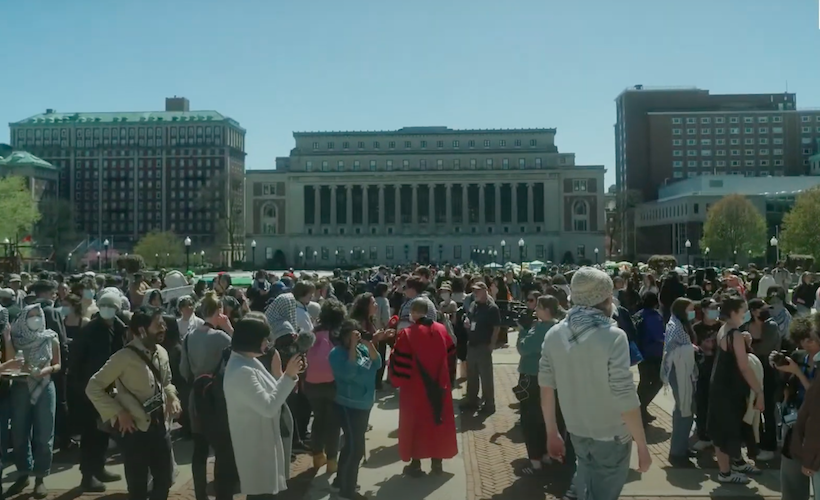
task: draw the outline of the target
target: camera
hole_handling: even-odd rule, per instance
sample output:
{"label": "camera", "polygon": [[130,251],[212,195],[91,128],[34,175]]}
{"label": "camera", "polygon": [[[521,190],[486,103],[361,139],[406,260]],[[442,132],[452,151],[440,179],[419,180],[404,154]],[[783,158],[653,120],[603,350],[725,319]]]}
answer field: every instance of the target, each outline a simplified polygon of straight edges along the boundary
{"label": "camera", "polygon": [[361,338],[362,340],[371,341],[373,340],[374,334],[370,332],[361,332]]}

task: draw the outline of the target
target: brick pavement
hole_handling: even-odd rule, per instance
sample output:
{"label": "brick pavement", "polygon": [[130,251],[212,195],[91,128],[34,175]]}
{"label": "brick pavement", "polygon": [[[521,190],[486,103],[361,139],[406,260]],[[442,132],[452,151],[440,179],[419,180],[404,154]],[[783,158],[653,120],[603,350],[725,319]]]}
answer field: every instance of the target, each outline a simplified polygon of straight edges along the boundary
{"label": "brick pavement", "polygon": [[[520,427],[516,425],[519,417],[515,409],[511,408],[517,404],[511,388],[517,383],[518,377],[515,365],[496,365],[494,369],[497,413],[487,418],[476,416],[461,416],[461,431],[463,435],[463,454],[465,462],[467,482],[467,500],[517,500],[522,498],[551,500],[560,499],[568,487],[571,479],[571,470],[566,466],[558,464],[546,466],[543,474],[536,477],[521,477],[517,472],[528,463]],[[660,408],[652,404],[649,411],[658,418],[648,429],[647,436],[655,467],[668,468],[669,438],[671,434],[671,416]],[[715,464],[712,458],[704,458],[697,463],[700,468],[714,468]],[[702,495],[697,497],[664,497],[664,500],[688,500],[707,498]],[[632,500],[649,500],[651,497],[623,497]],[[750,496],[749,499],[762,500],[763,496]],[[744,497],[731,497],[740,500]],[[712,455],[707,452],[704,457]]]}

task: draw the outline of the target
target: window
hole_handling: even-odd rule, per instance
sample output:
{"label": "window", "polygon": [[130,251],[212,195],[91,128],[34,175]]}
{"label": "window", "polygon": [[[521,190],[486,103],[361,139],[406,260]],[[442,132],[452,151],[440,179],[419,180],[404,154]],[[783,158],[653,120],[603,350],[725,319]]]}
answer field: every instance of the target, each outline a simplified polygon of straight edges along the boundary
{"label": "window", "polygon": [[701,156],[711,156],[712,153],[711,150],[705,149],[707,150],[701,150]]}
{"label": "window", "polygon": [[753,134],[754,132],[754,128],[748,127],[746,128],[744,128],[744,134]]}
{"label": "window", "polygon": [[358,160],[354,160],[353,165],[353,170],[355,171],[359,171],[360,169],[360,161]]}
{"label": "window", "polygon": [[587,190],[587,180],[585,179],[577,179],[573,180],[573,191],[578,192],[586,192]]}
{"label": "window", "polygon": [[493,161],[491,158],[487,158],[489,159],[486,159],[486,168],[488,169],[492,169],[493,167]]}
{"label": "window", "polygon": [[768,143],[768,139],[766,138],[760,138],[758,141],[759,144],[762,145],[767,145]]}
{"label": "window", "polygon": [[684,177],[684,173],[680,171],[676,171],[674,172],[673,173],[673,178],[682,178]]}
{"label": "window", "polygon": [[676,128],[672,130],[673,135],[681,135],[681,129],[677,128]]}
{"label": "window", "polygon": [[470,168],[471,170],[475,170],[477,166],[477,160],[475,159],[471,159],[470,162]]}
{"label": "window", "polygon": [[327,161],[323,161],[322,164],[322,171],[329,171],[329,166]]}
{"label": "window", "polygon": [[736,149],[732,149],[730,153],[733,156],[739,156],[740,154],[740,150]]}
{"label": "window", "polygon": [[739,123],[739,118],[737,117],[730,117],[730,123],[737,124],[735,123]]}
{"label": "window", "polygon": [[427,168],[427,163],[426,159],[421,159],[419,162],[419,169],[422,170],[426,170]]}
{"label": "window", "polygon": [[775,123],[782,123],[782,117],[780,116],[773,116],[772,118],[772,122]]}
{"label": "window", "polygon": [[404,143],[404,147],[407,149],[411,148],[412,146],[412,145],[411,141],[405,141]]}
{"label": "window", "polygon": [[761,160],[760,162],[760,166],[769,166],[769,161],[767,160]]}
{"label": "window", "polygon": [[738,145],[740,144],[740,140],[736,138],[732,138],[731,140],[730,138],[730,145]]}
{"label": "window", "polygon": [[760,116],[759,118],[758,116],[758,123],[768,123],[768,117],[764,116]]}
{"label": "window", "polygon": [[369,165],[370,171],[374,171],[377,170],[377,161],[375,160],[370,160]]}
{"label": "window", "polygon": [[716,139],[716,145],[725,145],[725,139]]}
{"label": "window", "polygon": [[697,151],[695,150],[687,150],[687,156],[697,156]]}
{"label": "window", "polygon": [[682,150],[673,150],[673,156],[678,157],[683,156],[683,154]]}
{"label": "window", "polygon": [[337,164],[337,171],[343,171],[344,169],[344,161],[338,161]]}
{"label": "window", "polygon": [[519,158],[518,163],[518,167],[519,169],[523,169],[526,168],[526,162],[524,158]]}
{"label": "window", "polygon": [[681,118],[672,118],[672,123],[675,124],[681,124]]}
{"label": "window", "polygon": [[409,166],[409,160],[403,160],[402,167],[403,170],[408,170]]}
{"label": "window", "polygon": [[696,122],[696,118],[692,117],[689,117],[686,119],[686,123],[689,124],[695,124]]}
{"label": "window", "polygon": [[783,132],[783,128],[781,127],[773,127],[772,129],[772,133],[777,134],[782,134]]}
{"label": "window", "polygon": [[[306,164],[306,171],[312,171],[313,167],[312,161],[307,161]],[[174,172],[176,171],[171,171]]]}
{"label": "window", "polygon": [[582,231],[580,232],[588,231],[589,209],[588,202],[581,200],[577,200],[573,205],[572,211],[573,227],[573,231]]}
{"label": "window", "polygon": [[420,142],[420,148],[426,148],[427,146],[427,141],[423,140],[421,141]]}
{"label": "window", "polygon": [[812,131],[812,127],[802,127],[801,129],[801,133],[806,134],[810,134]]}
{"label": "window", "polygon": [[769,129],[766,127],[762,127],[758,129],[758,133],[761,134],[767,134],[769,133]]}
{"label": "window", "polygon": [[359,141],[357,147],[360,149],[364,149],[365,145],[364,141]]}
{"label": "window", "polygon": [[389,149],[395,149],[396,145],[396,142],[394,141],[389,141],[388,145]]}
{"label": "window", "polygon": [[454,159],[453,162],[453,166],[454,170],[459,170],[460,168],[460,159]]}
{"label": "window", "polygon": [[740,166],[740,161],[738,160],[731,160],[730,164],[733,168],[734,167]]}
{"label": "window", "polygon": [[343,142],[342,145],[343,149],[349,149],[349,142]]}
{"label": "window", "polygon": [[443,170],[443,160],[440,159],[436,161],[436,166],[437,170]]}
{"label": "window", "polygon": [[678,139],[674,139],[673,142],[673,146],[681,146],[682,144],[682,140]]}
{"label": "window", "polygon": [[707,128],[702,128],[700,132],[702,133],[700,134],[707,134],[705,135],[711,134],[711,129]]}
{"label": "window", "polygon": [[697,140],[695,139],[687,139],[687,146],[693,146],[697,144]]}
{"label": "window", "polygon": [[747,149],[744,151],[744,155],[749,156],[753,156],[755,153],[756,152],[752,149]]}
{"label": "window", "polygon": [[687,163],[687,167],[694,168],[698,166],[698,162],[696,161],[688,161]]}
{"label": "window", "polygon": [[474,148],[475,146],[475,141],[473,140],[469,140],[468,143],[468,147],[470,148]]}
{"label": "window", "polygon": [[811,117],[809,116],[802,116],[800,121],[806,123],[811,121]]}
{"label": "window", "polygon": [[725,167],[727,162],[720,160],[716,162],[716,166],[719,167]]}
{"label": "window", "polygon": [[686,130],[686,133],[689,135],[695,135],[697,132],[697,130],[693,128],[690,128]]}
{"label": "window", "polygon": [[723,135],[725,133],[725,129],[723,128],[716,128],[715,130],[715,134],[719,135]]}
{"label": "window", "polygon": [[782,156],[783,154],[783,149],[773,149],[773,154],[776,156]]}
{"label": "window", "polygon": [[535,161],[535,167],[538,168],[542,168],[542,159],[540,158],[536,158]]}
{"label": "window", "polygon": [[484,146],[485,148],[489,148],[491,143],[490,140],[484,140]]}
{"label": "window", "polygon": [[702,167],[706,168],[710,168],[712,166],[712,162],[710,161],[703,161],[702,163]]}
{"label": "window", "polygon": [[457,140],[453,140],[452,143],[452,147],[456,149],[460,148],[459,147],[459,141]]}
{"label": "window", "polygon": [[774,161],[774,165],[777,166],[782,166],[783,164],[783,160],[775,159]]}
{"label": "window", "polygon": [[334,142],[328,142],[327,145],[327,149],[330,150],[334,149]]}
{"label": "window", "polygon": [[673,168],[680,168],[683,166],[683,162],[681,161],[673,161]]}
{"label": "window", "polygon": [[[319,148],[319,142],[313,142],[312,146],[313,150],[318,150]],[[174,130],[173,128],[172,131]]]}
{"label": "window", "polygon": [[701,124],[709,124],[711,121],[712,120],[708,117],[702,117],[701,120]]}
{"label": "window", "polygon": [[781,138],[773,138],[772,143],[775,145],[782,145],[783,143],[783,139]]}
{"label": "window", "polygon": [[747,138],[744,140],[744,144],[747,145],[753,145],[755,144],[755,140],[752,138]]}
{"label": "window", "polygon": [[716,153],[717,156],[726,156],[726,150],[720,149],[721,150],[717,150]]}
{"label": "window", "polygon": [[537,141],[535,139],[531,139],[529,142],[529,144],[531,147],[535,147],[537,145]]}
{"label": "window", "polygon": [[393,170],[393,160],[386,160],[386,170],[390,171]]}
{"label": "window", "polygon": [[735,135],[740,133],[740,129],[738,128],[730,128],[729,131],[729,133]]}
{"label": "window", "polygon": [[717,124],[721,124],[725,122],[725,119],[722,117],[716,117],[715,119],[715,123]]}
{"label": "window", "polygon": [[701,145],[711,145],[711,139],[702,139],[701,141]]}
{"label": "window", "polygon": [[520,139],[516,139],[514,142],[514,146],[517,147],[521,147],[521,141]]}
{"label": "window", "polygon": [[380,143],[378,141],[374,141],[373,144],[373,148],[376,149],[380,149]]}
{"label": "window", "polygon": [[769,154],[769,150],[767,149],[760,149],[759,152],[760,155],[767,155]]}
{"label": "window", "polygon": [[755,161],[753,160],[745,160],[744,162],[744,166],[749,167],[754,167],[755,165]]}
{"label": "window", "polygon": [[753,117],[744,117],[744,123],[753,123],[754,121]]}
{"label": "window", "polygon": [[437,142],[437,148],[443,148],[444,146],[444,141],[440,140],[438,141]]}

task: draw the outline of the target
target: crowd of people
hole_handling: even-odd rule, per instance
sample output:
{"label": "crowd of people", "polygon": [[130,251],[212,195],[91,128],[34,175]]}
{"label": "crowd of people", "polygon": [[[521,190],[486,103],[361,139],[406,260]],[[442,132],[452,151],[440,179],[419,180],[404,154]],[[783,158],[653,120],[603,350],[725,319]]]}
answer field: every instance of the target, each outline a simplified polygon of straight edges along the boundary
{"label": "crowd of people", "polygon": [[398,449],[407,477],[444,473],[446,460],[458,454],[452,389],[458,380],[466,380],[465,397],[458,406],[462,415],[490,415],[496,412],[493,351],[508,344],[508,330],[518,329],[519,381],[515,388],[528,460],[520,475],[536,475],[557,461],[573,467],[574,479],[564,498],[617,499],[626,481],[632,445],[637,447],[640,472],[652,464],[644,429],[654,421],[649,404],[664,386],[670,386],[675,402],[669,460],[674,467],[693,467],[692,458],[713,448],[719,467],[718,482],[744,484],[760,470],[752,463],[780,457],[783,499],[808,500],[812,480],[820,487],[820,433],[815,421],[820,409],[820,390],[812,382],[820,351],[820,314],[813,312],[819,287],[810,272],[794,276],[780,265],[773,269],[650,270],[645,268],[550,267],[529,271],[416,266],[318,274],[286,272],[279,276],[260,270],[249,287],[234,286],[227,272],[210,282],[178,273],[5,275],[0,290],[0,330],[3,334],[0,380],[0,452],[5,463],[14,462],[17,476],[5,495],[18,495],[34,481],[33,496],[45,498],[53,451],[78,446],[83,491],[104,492],[108,483],[122,479],[104,467],[112,440],[123,456],[129,496],[135,500],[167,498],[178,469],[172,446],[171,429],[193,442],[191,465],[196,500],[207,500],[207,460],[213,452],[216,500],[227,500],[240,491],[252,500],[271,499],[286,488],[291,461],[297,453],[311,454],[314,468],[335,476],[331,484],[342,500],[358,499],[358,469],[364,457],[371,410],[380,391],[399,390]]}

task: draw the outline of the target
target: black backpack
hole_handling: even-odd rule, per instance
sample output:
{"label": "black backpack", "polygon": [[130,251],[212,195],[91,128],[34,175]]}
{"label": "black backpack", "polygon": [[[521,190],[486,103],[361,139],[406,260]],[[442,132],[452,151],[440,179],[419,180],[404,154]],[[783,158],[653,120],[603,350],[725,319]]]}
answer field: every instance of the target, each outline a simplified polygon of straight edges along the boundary
{"label": "black backpack", "polygon": [[223,352],[219,363],[213,372],[200,375],[194,381],[192,388],[193,400],[196,416],[205,435],[212,433],[230,434],[229,427],[227,409],[223,384],[225,367],[231,351],[229,346]]}

